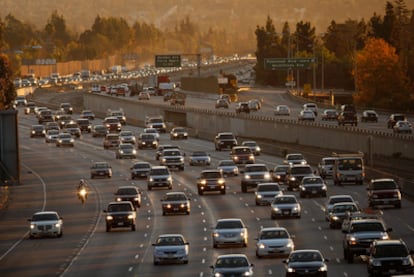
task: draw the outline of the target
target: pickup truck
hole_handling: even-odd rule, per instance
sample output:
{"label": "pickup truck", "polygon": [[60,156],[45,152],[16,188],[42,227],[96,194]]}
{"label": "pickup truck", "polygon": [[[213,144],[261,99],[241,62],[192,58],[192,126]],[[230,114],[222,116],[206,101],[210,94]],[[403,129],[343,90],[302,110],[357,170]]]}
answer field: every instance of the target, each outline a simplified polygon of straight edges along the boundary
{"label": "pickup truck", "polygon": [[165,149],[167,150],[163,150],[161,155],[159,159],[160,159],[160,165],[166,166],[170,168],[174,167],[175,168],[179,168],[179,170],[183,171],[184,169],[184,156],[179,149]]}

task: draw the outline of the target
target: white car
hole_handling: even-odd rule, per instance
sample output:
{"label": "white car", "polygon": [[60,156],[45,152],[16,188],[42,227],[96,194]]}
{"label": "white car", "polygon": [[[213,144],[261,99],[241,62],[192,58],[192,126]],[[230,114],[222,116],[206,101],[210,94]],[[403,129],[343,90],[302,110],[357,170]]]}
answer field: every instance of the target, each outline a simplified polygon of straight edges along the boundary
{"label": "white car", "polygon": [[257,240],[256,247],[256,256],[259,258],[266,256],[288,256],[294,249],[294,243],[291,236],[285,227],[268,227],[266,228],[262,228],[259,232],[259,236],[255,239]]}
{"label": "white car", "polygon": [[271,204],[271,219],[275,219],[279,217],[281,218],[288,217],[293,217],[300,218],[301,216],[301,208],[300,204],[294,195],[279,195],[281,196],[276,196]]}
{"label": "white car", "polygon": [[245,146],[249,147],[254,155],[260,155],[261,151],[261,149],[257,142],[255,141],[243,141],[241,145],[241,146]]}
{"label": "white car", "polygon": [[300,111],[298,118],[299,121],[315,121],[316,115],[315,117],[315,113],[311,110],[307,109],[309,110],[304,110]]}
{"label": "white car", "polygon": [[270,205],[272,202],[275,196],[280,195],[284,194],[283,193],[278,183],[260,183],[259,185],[258,183],[255,193],[255,201],[256,205]]}
{"label": "white car", "polygon": [[290,114],[290,108],[286,105],[277,105],[274,110],[274,115],[284,115],[289,116]]}
{"label": "white car", "polygon": [[147,133],[154,134],[159,141],[159,139],[160,135],[158,130],[155,128],[144,128],[143,133]]}
{"label": "white car", "polygon": [[303,105],[303,109],[306,110],[310,110],[314,113],[315,117],[318,115],[318,106],[314,103],[306,103]]}
{"label": "white car", "polygon": [[187,242],[183,235],[179,234],[163,234],[158,237],[155,243],[151,244],[154,246],[153,258],[153,262],[155,266],[161,263],[166,263],[179,262],[187,264],[189,260],[189,242]]}
{"label": "white car", "polygon": [[119,137],[120,143],[125,143],[136,144],[136,138],[132,131],[124,130],[119,133]]}
{"label": "white car", "polygon": [[225,177],[230,176],[238,176],[239,174],[239,170],[237,166],[234,162],[233,160],[220,160],[218,163],[217,169],[221,170],[223,173],[223,174]]}
{"label": "white car", "polygon": [[32,239],[36,237],[47,236],[52,236],[61,237],[63,234],[63,222],[62,217],[59,216],[57,212],[53,211],[44,211],[42,212],[38,212],[34,214],[31,219],[27,219],[30,223],[29,233],[29,237]]}
{"label": "white car", "polygon": [[240,218],[227,218],[225,219],[219,219],[213,231],[212,236],[213,244],[213,248],[217,248],[218,246],[225,245],[240,245],[243,247],[247,247],[248,237],[248,232],[247,228],[243,222]]}
{"label": "white car", "polygon": [[250,263],[246,255],[242,254],[228,254],[224,255],[221,255],[217,257],[215,264],[210,266],[212,270],[212,276],[253,276],[253,264]]}

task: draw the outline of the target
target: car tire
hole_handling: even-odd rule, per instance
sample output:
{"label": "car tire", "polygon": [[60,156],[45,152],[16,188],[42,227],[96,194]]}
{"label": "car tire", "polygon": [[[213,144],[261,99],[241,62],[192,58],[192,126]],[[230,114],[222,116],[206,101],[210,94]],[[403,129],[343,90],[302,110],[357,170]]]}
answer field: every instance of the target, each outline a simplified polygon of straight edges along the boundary
{"label": "car tire", "polygon": [[106,225],[106,232],[110,232],[111,228],[109,225]]}
{"label": "car tire", "polygon": [[399,203],[395,205],[395,208],[400,209],[402,206],[400,201]]}
{"label": "car tire", "polygon": [[155,265],[159,265],[159,263],[158,262],[154,260],[153,263]]}
{"label": "car tire", "polygon": [[214,243],[213,244],[213,248],[218,248],[218,244]]}
{"label": "car tire", "polygon": [[200,189],[199,188],[198,193],[199,195],[203,195],[205,193]]}
{"label": "car tire", "polygon": [[247,192],[247,186],[243,184],[242,183],[241,188],[242,192],[245,193]]}
{"label": "car tire", "polygon": [[61,238],[63,235],[63,231],[62,231],[56,236],[59,238]]}
{"label": "car tire", "polygon": [[131,227],[131,231],[136,231],[136,224],[132,224]]}
{"label": "car tire", "polygon": [[152,187],[151,186],[147,186],[147,188],[150,192],[152,189]]}

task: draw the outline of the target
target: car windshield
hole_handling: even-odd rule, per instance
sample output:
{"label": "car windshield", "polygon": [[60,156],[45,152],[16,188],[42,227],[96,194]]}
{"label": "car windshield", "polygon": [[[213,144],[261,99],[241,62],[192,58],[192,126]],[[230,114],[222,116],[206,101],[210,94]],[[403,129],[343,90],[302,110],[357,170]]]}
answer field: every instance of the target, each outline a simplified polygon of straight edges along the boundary
{"label": "car windshield", "polygon": [[201,178],[205,178],[208,179],[213,178],[211,179],[216,178],[221,178],[221,174],[220,172],[212,171],[208,171],[204,172],[201,172]]}
{"label": "car windshield", "polygon": [[269,230],[267,231],[262,231],[260,235],[260,239],[285,239],[289,238],[289,236],[287,232],[283,230]]}
{"label": "car windshield", "polygon": [[133,136],[133,133],[130,131],[121,131],[119,135],[124,137],[127,136]]}
{"label": "car windshield", "polygon": [[250,148],[235,148],[234,150],[233,148],[234,154],[250,154],[251,152]]}
{"label": "car windshield", "polygon": [[354,205],[335,205],[332,210],[333,213],[344,213],[348,211],[351,212],[356,212],[357,210],[356,206]]}
{"label": "car windshield", "polygon": [[277,166],[274,170],[275,172],[282,173],[286,173],[288,169],[288,166]]}
{"label": "car windshield", "polygon": [[234,136],[232,135],[222,135],[221,134],[220,139],[234,139]]}
{"label": "car windshield", "polygon": [[380,182],[377,182],[373,183],[373,189],[376,190],[380,190],[395,189],[397,188],[396,184],[392,181],[384,181]]}
{"label": "car windshield", "polygon": [[342,159],[339,161],[338,168],[341,170],[361,170],[362,168],[362,160],[360,159]]}
{"label": "car windshield", "polygon": [[185,129],[183,128],[176,128],[175,127],[174,132],[185,132]]}
{"label": "car windshield", "polygon": [[317,252],[299,252],[297,253],[293,253],[289,258],[289,262],[305,262],[318,261],[322,261],[322,259],[321,255]]}
{"label": "car windshield", "polygon": [[292,204],[297,203],[296,199],[293,197],[276,197],[273,201],[274,204]]}
{"label": "car windshield", "polygon": [[113,204],[115,205],[110,205],[108,208],[108,212],[119,212],[128,211],[132,211],[131,205],[129,204]]}
{"label": "car windshield", "polygon": [[307,178],[303,179],[303,183],[304,185],[315,184],[319,184],[323,183],[322,179],[318,177],[313,178],[313,177],[311,178]]}
{"label": "car windshield", "polygon": [[151,175],[168,175],[168,170],[166,169],[155,169],[151,170]]}
{"label": "car windshield", "polygon": [[245,168],[245,172],[263,172],[268,171],[266,167],[264,166],[246,166]]}
{"label": "car windshield", "polygon": [[325,165],[333,165],[335,163],[335,159],[326,159],[323,161]]}
{"label": "car windshield", "polygon": [[94,168],[107,168],[110,166],[108,164],[104,163],[96,163],[94,166]]}
{"label": "car windshield", "polygon": [[62,139],[66,139],[71,138],[71,135],[69,134],[59,134],[59,138]]}
{"label": "car windshield", "polygon": [[183,194],[169,194],[171,195],[166,195],[163,200],[166,201],[183,201],[187,200],[186,196]]}
{"label": "car windshield", "polygon": [[294,167],[291,169],[291,173],[294,174],[312,174],[312,169],[309,167]]}
{"label": "car windshield", "polygon": [[297,154],[293,155],[289,155],[287,158],[287,160],[300,160],[304,159],[303,155]]}
{"label": "car windshield", "polygon": [[192,156],[207,156],[207,153],[205,152],[193,152]]}
{"label": "car windshield", "polygon": [[157,240],[156,244],[159,245],[184,245],[184,242],[182,238],[180,237],[159,237]]}
{"label": "car windshield", "polygon": [[54,213],[50,213],[46,214],[37,214],[33,215],[32,220],[33,221],[46,221],[57,220],[59,219],[57,215]]}
{"label": "car windshield", "polygon": [[362,223],[356,223],[352,224],[351,230],[351,234],[353,232],[365,232],[376,231],[383,232],[384,230],[384,229],[383,225],[379,222],[364,222]]}
{"label": "car windshield", "polygon": [[155,138],[154,135],[150,134],[142,134],[141,137],[142,140],[153,140]]}
{"label": "car windshield", "polygon": [[258,186],[258,187],[257,191],[280,191],[280,189],[279,185],[275,184],[269,184],[267,185],[262,185]]}
{"label": "car windshield", "polygon": [[135,195],[137,194],[137,190],[133,188],[122,188],[118,189],[118,190],[116,194],[119,195]]}
{"label": "car windshield", "polygon": [[378,258],[398,257],[407,257],[409,254],[407,248],[402,245],[395,245],[389,244],[391,245],[382,245],[378,247],[375,247],[372,254],[373,257]]}
{"label": "car windshield", "polygon": [[329,200],[329,204],[333,204],[343,202],[353,202],[352,198],[350,197],[333,197]]}
{"label": "car windshield", "polygon": [[234,166],[235,164],[233,161],[229,160],[227,161],[223,161],[219,162],[219,166]]}
{"label": "car windshield", "polygon": [[245,258],[241,257],[229,257],[227,258],[222,258],[217,260],[215,267],[218,268],[230,268],[235,267],[233,268],[241,267],[245,267],[249,266],[249,264],[247,260]]}
{"label": "car windshield", "polygon": [[181,155],[180,151],[164,151],[164,155],[167,156],[179,156]]}
{"label": "car windshield", "polygon": [[237,221],[233,220],[234,221],[219,221],[216,226],[216,229],[227,229],[240,228],[244,228],[244,227],[241,221]]}
{"label": "car windshield", "polygon": [[149,164],[141,163],[137,163],[139,164],[135,164],[134,163],[133,168],[139,169],[137,168],[150,168],[150,165]]}

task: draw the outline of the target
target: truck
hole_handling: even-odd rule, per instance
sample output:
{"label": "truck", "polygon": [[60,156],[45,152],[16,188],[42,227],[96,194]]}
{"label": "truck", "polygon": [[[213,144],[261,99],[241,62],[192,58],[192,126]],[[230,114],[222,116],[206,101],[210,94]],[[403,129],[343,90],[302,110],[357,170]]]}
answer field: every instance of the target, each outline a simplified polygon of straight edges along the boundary
{"label": "truck", "polygon": [[171,92],[174,91],[175,87],[175,83],[171,81],[169,75],[163,74],[165,75],[157,75],[156,85],[155,87],[157,96],[158,95],[164,95],[166,92],[171,91]]}
{"label": "truck", "polygon": [[341,185],[344,183],[349,183],[362,185],[364,181],[365,176],[364,163],[364,158],[363,160],[364,155],[361,151],[357,153],[344,154],[332,153],[332,157],[335,157],[335,161],[333,167],[333,175],[334,185]]}
{"label": "truck", "polygon": [[175,92],[172,93],[170,100],[170,105],[180,105],[184,106],[186,101],[186,94],[184,93],[175,91]]}
{"label": "truck", "polygon": [[228,94],[231,102],[237,102],[238,100],[238,94],[237,77],[233,74],[228,74],[221,72],[221,74],[218,78],[219,94]]}
{"label": "truck", "polygon": [[81,76],[82,81],[89,81],[91,77],[91,73],[90,70],[84,69],[82,69],[80,73],[80,78]]}

